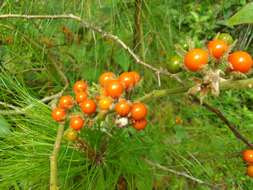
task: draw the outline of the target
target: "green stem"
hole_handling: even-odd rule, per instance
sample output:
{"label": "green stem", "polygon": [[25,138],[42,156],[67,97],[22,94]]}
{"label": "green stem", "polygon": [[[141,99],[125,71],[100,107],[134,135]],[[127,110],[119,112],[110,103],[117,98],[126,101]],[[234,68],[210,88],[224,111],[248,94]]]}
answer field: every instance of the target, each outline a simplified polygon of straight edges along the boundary
{"label": "green stem", "polygon": [[[169,89],[155,90],[154,90],[147,94],[135,100],[138,101],[145,101],[152,98],[158,98],[170,95],[186,93],[190,88],[194,86],[195,85],[189,85],[189,84],[183,87]],[[220,90],[237,89],[253,88],[253,78],[248,78],[250,79],[236,80],[233,81],[231,80],[224,81],[220,83]]]}
{"label": "green stem", "polygon": [[235,89],[253,88],[253,78],[247,78],[249,79],[237,80],[233,80],[235,81],[230,80],[222,82],[221,82],[220,86],[222,90]]}
{"label": "green stem", "polygon": [[64,132],[64,125],[65,124],[61,123],[58,128],[57,134],[54,146],[54,148],[50,157],[50,190],[57,190],[59,189],[58,182],[58,177],[57,160],[60,149],[60,147],[62,139]]}
{"label": "green stem", "polygon": [[169,89],[155,90],[154,90],[147,94],[135,100],[138,101],[145,101],[149,99],[154,98],[165,97],[163,96],[178,94],[187,92],[190,87],[193,87],[189,85],[188,86],[176,88]]}

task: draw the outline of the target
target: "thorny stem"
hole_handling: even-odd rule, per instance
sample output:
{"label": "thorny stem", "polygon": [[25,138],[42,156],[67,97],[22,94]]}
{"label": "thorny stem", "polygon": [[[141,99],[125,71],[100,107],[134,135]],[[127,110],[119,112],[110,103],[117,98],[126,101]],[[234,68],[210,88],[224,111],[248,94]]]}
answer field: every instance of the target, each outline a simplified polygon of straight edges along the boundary
{"label": "thorny stem", "polygon": [[[189,84],[182,87],[168,89],[154,90],[147,94],[135,100],[138,101],[144,101],[148,100],[152,98],[158,98],[171,95],[178,94],[187,93],[190,88],[194,86],[195,85],[189,85]],[[220,83],[220,88],[221,90],[225,90],[234,89],[234,90],[241,89],[245,89],[249,88],[249,89],[253,88],[253,78],[248,78],[250,79],[236,80],[230,80],[224,81]]]}
{"label": "thorny stem", "polygon": [[219,119],[223,121],[226,125],[232,132],[235,136],[235,137],[244,143],[244,144],[253,149],[253,144],[248,141],[237,129],[239,127],[237,127],[226,118],[222,112],[218,109],[209,104],[208,102],[204,101],[203,101],[201,105],[199,98],[198,98],[195,96],[191,96],[195,102],[196,102],[204,107],[208,110],[214,113]]}
{"label": "thorny stem", "polygon": [[58,156],[60,149],[60,148],[62,137],[64,133],[64,123],[60,123],[57,131],[57,135],[55,141],[54,148],[50,156],[50,190],[57,190],[59,189],[58,182],[58,177],[57,160]]}
{"label": "thorny stem", "polygon": [[159,72],[159,73],[170,77],[175,79],[179,82],[182,82],[180,78],[175,74],[173,74],[164,69],[157,68],[143,61],[136,55],[132,49],[128,46],[117,36],[109,33],[96,26],[85,21],[80,17],[72,14],[51,15],[32,15],[12,14],[2,14],[4,15],[0,15],[0,19],[14,18],[27,19],[70,19],[75,20],[79,22],[85,27],[93,31],[102,35],[102,37],[110,39],[117,43],[119,45],[128,52],[129,55],[134,59],[136,63],[142,65],[147,68],[155,72],[155,73]]}

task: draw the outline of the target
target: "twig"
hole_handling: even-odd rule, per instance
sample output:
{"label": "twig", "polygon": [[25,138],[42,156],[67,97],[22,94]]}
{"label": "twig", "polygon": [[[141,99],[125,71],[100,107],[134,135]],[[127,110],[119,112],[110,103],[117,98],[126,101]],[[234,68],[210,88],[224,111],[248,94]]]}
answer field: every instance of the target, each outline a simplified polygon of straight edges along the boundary
{"label": "twig", "polygon": [[157,72],[157,77],[158,83],[158,87],[161,87],[161,79],[160,74],[161,73]]}
{"label": "twig", "polygon": [[50,190],[59,190],[58,181],[58,175],[57,160],[60,149],[61,141],[62,141],[62,137],[64,133],[64,123],[61,124],[60,123],[57,132],[57,134],[54,146],[54,148],[50,156]]}
{"label": "twig", "polygon": [[238,131],[236,126],[228,120],[220,110],[214,107],[205,101],[204,100],[201,104],[200,99],[195,96],[191,95],[194,101],[203,106],[208,110],[212,112],[221,120],[222,120],[235,136],[238,139],[244,143],[244,144],[253,149],[253,144],[248,141],[246,137],[245,137]]}
{"label": "twig", "polygon": [[0,15],[0,19],[14,18],[31,19],[70,19],[75,20],[79,22],[87,28],[102,35],[102,37],[111,39],[112,40],[118,44],[129,53],[130,56],[134,59],[136,63],[142,65],[147,68],[155,72],[159,72],[159,73],[170,77],[175,79],[179,82],[182,82],[180,78],[175,74],[173,74],[164,69],[157,68],[143,61],[135,54],[131,48],[124,43],[118,36],[111,34],[105,31],[100,28],[89,23],[85,21],[80,17],[72,14],[49,15],[32,15],[12,14],[2,14],[4,15]]}
{"label": "twig", "polygon": [[154,167],[162,170],[167,171],[176,175],[184,177],[200,184],[204,184],[209,186],[213,186],[212,185],[202,180],[195,177],[191,176],[184,172],[181,172],[168,168],[157,163],[155,163],[149,160],[145,159],[144,159],[146,163]]}

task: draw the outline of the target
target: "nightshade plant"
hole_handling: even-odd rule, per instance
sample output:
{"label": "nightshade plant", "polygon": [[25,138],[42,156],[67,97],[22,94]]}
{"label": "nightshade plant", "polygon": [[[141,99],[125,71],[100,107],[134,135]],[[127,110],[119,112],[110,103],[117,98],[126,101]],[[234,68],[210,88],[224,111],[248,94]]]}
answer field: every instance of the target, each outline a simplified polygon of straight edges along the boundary
{"label": "nightshade plant", "polygon": [[[57,15],[21,15],[9,14],[0,16],[1,19],[15,18],[30,19],[69,19],[78,21],[82,27],[76,36],[67,26],[62,26],[60,30],[64,36],[65,43],[68,47],[74,43],[81,43],[83,33],[88,29],[102,36],[105,41],[111,45],[123,48],[139,66],[151,71],[140,81],[140,75],[135,72],[122,72],[118,77],[115,75],[117,68],[108,69],[114,71],[104,73],[104,67],[97,75],[95,80],[75,80],[64,66],[70,65],[74,72],[88,72],[78,69],[74,71],[75,56],[69,55],[70,64],[60,57],[62,53],[68,55],[68,51],[60,52],[60,45],[47,38],[42,38],[37,41],[20,34],[27,44],[31,45],[35,55],[41,51],[50,65],[50,69],[58,88],[52,89],[43,81],[40,88],[45,88],[49,91],[40,100],[33,98],[36,90],[29,89],[23,81],[10,75],[5,69],[1,70],[1,89],[5,94],[0,105],[11,110],[1,110],[1,114],[9,116],[7,120],[1,116],[1,124],[6,129],[0,143],[0,156],[1,160],[0,169],[0,188],[5,189],[76,189],[161,189],[168,185],[167,172],[189,179],[191,188],[195,188],[195,183],[213,188],[220,187],[211,176],[212,167],[206,169],[196,158],[198,151],[189,153],[181,152],[178,145],[182,143],[186,150],[191,147],[184,142],[185,134],[182,124],[193,121],[184,121],[178,116],[175,122],[176,126],[181,126],[169,129],[157,124],[159,114],[164,118],[169,112],[165,104],[153,110],[149,108],[148,115],[146,105],[139,102],[147,102],[148,108],[151,104],[151,100],[167,97],[177,94],[186,94],[187,102],[194,102],[206,108],[213,113],[216,119],[221,119],[236,138],[249,148],[244,154],[244,160],[248,163],[247,174],[252,177],[252,164],[248,157],[252,157],[250,152],[253,146],[249,140],[240,132],[241,128],[234,124],[218,109],[207,102],[212,95],[219,96],[221,91],[231,89],[252,89],[253,81],[249,77],[252,64],[252,59],[250,53],[234,49],[236,42],[229,37],[224,38],[224,34],[217,34],[205,47],[189,43],[186,49],[178,47],[175,53],[177,57],[176,63],[170,71],[157,65],[148,63],[138,56],[135,49],[130,48],[121,38],[85,21],[80,17],[71,14]],[[144,92],[146,82],[149,76],[155,77],[159,86],[163,86],[167,78],[173,79],[173,83],[177,82],[180,86],[175,88],[151,90]],[[190,170],[192,165],[201,167],[192,173],[200,178],[195,177],[189,172],[179,172],[180,169]],[[239,150],[239,143],[234,143],[234,138],[227,132],[224,137],[229,137]],[[167,135],[175,129],[177,138],[171,138]],[[180,188],[177,183],[177,179],[170,179],[175,188]],[[217,138],[222,129],[213,133],[213,138]],[[7,38],[5,43],[13,44],[12,38]],[[226,147],[224,141],[220,141],[220,147]],[[137,44],[140,38],[136,35]],[[15,127],[11,130],[9,124]],[[154,171],[159,171],[158,176]],[[100,40],[94,43],[102,43]]]}

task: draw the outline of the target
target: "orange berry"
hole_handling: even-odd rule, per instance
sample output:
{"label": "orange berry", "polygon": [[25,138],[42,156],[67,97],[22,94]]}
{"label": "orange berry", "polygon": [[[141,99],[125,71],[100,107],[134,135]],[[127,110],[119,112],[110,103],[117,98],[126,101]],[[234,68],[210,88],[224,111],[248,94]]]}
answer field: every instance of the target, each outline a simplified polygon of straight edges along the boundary
{"label": "orange berry", "polygon": [[208,43],[208,49],[210,54],[217,59],[220,59],[225,53],[228,49],[228,46],[226,42],[222,40],[220,40],[216,39],[211,41]]}
{"label": "orange berry", "polygon": [[135,85],[139,82],[141,78],[139,74],[137,72],[133,71],[130,71],[132,72],[128,72],[133,76],[134,80],[134,85]]}
{"label": "orange berry", "polygon": [[146,119],[143,119],[139,120],[135,120],[133,123],[133,127],[137,130],[139,131],[144,129],[145,127],[146,129],[147,124],[147,120]]}
{"label": "orange berry", "polygon": [[87,99],[87,93],[83,91],[84,92],[80,92],[76,93],[76,102],[79,103],[80,103]]}
{"label": "orange berry", "polygon": [[145,118],[147,114],[148,111],[146,107],[143,103],[134,103],[131,108],[131,117],[135,120],[140,120]]}
{"label": "orange berry", "polygon": [[87,82],[83,80],[80,80],[76,82],[75,83],[73,87],[74,92],[77,93],[82,92],[86,92],[87,88],[88,88],[88,86]]}
{"label": "orange berry", "polygon": [[90,115],[96,112],[96,105],[94,101],[89,99],[88,99],[84,100],[84,101],[80,103],[80,106],[83,112],[89,115]]}
{"label": "orange berry", "polygon": [[60,122],[58,121],[63,121],[66,117],[66,113],[64,109],[60,108],[56,107],[58,108],[53,109],[52,112],[52,117],[54,120]]}
{"label": "orange berry", "polygon": [[250,164],[247,168],[247,175],[252,178],[253,178],[253,166],[251,165]]}
{"label": "orange berry", "polygon": [[202,49],[192,49],[185,55],[184,59],[184,63],[185,67],[191,71],[195,72],[203,68],[204,65],[208,63],[208,52]]}
{"label": "orange berry", "polygon": [[122,95],[123,91],[123,87],[121,83],[120,84],[119,80],[112,80],[108,81],[108,82],[105,88],[107,94],[112,97],[114,98],[118,98]]}
{"label": "orange berry", "polygon": [[117,114],[123,117],[128,115],[130,111],[131,107],[127,101],[125,100],[120,100],[115,106],[115,110]]}
{"label": "orange berry", "polygon": [[80,117],[82,116],[76,115],[78,116],[72,116],[70,119],[70,126],[72,129],[79,130],[83,127],[84,123],[84,120]]}
{"label": "orange berry", "polygon": [[62,96],[59,101],[59,107],[65,109],[69,109],[73,107],[74,103],[73,98],[69,95],[65,95],[67,96]]}
{"label": "orange berry", "polygon": [[102,74],[99,78],[99,84],[104,87],[105,87],[108,82],[109,81],[116,78],[115,74],[111,72],[106,72]]}
{"label": "orange berry", "polygon": [[122,73],[119,77],[119,80],[125,89],[130,89],[134,86],[135,82],[135,78],[134,78],[133,74],[132,74],[128,72],[126,72]]}
{"label": "orange berry", "polygon": [[248,150],[243,151],[242,155],[243,153],[243,160],[247,162],[248,163],[253,163],[253,150],[252,149],[248,149]]}
{"label": "orange berry", "polygon": [[244,73],[245,73],[249,72],[252,66],[253,62],[251,55],[250,56],[247,52],[241,51],[237,51],[229,55],[228,60],[232,66],[232,68],[234,71],[238,71]]}
{"label": "orange berry", "polygon": [[109,110],[111,106],[113,101],[111,97],[104,97],[100,98],[100,99],[98,103],[98,107],[102,110]]}

